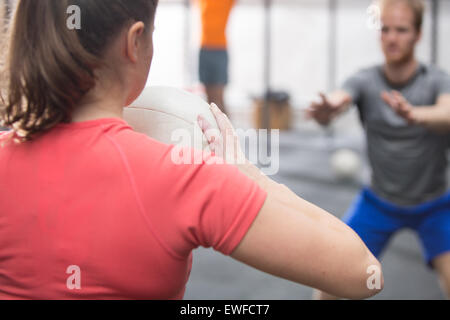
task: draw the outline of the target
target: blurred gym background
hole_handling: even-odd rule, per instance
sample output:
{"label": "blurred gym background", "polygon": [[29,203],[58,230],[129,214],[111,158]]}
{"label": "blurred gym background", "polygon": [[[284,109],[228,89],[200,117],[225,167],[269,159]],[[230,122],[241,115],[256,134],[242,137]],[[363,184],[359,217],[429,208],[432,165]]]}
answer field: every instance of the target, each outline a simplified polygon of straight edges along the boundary
{"label": "blurred gym background", "polygon": [[[370,173],[364,154],[364,136],[356,110],[352,109],[327,129],[305,119],[304,110],[320,91],[327,92],[336,88],[349,76],[361,68],[384,62],[379,42],[379,32],[373,25],[372,0],[238,0],[230,18],[227,35],[230,57],[230,82],[226,91],[226,102],[233,124],[240,128],[253,128],[261,124],[255,117],[255,98],[262,97],[268,90],[286,93],[289,97],[290,117],[275,120],[275,125],[291,128],[280,132],[280,171],[272,178],[285,184],[300,196],[318,205],[339,217],[343,216],[362,186],[369,181]],[[205,95],[198,79],[198,56],[201,23],[198,9],[191,0],[161,0],[156,22],[155,39],[155,55],[148,85],[170,85],[182,88],[200,95]],[[312,289],[267,275],[225,257],[211,250],[199,249],[194,253],[194,264],[185,299],[310,299]],[[382,260],[385,277],[385,289],[376,299],[443,299],[437,278],[424,264],[419,241],[412,232],[404,230],[394,238]],[[418,58],[425,63],[434,63],[450,73],[450,45],[445,38],[450,30],[450,0],[428,0],[422,40],[417,52]],[[346,160],[352,162],[343,178],[333,165],[339,150],[351,150]]]}

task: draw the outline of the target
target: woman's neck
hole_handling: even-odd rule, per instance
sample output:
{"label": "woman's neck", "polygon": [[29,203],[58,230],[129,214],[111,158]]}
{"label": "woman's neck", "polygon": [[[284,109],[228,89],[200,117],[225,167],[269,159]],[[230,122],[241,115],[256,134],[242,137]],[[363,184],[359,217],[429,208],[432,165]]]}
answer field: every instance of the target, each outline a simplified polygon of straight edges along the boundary
{"label": "woman's neck", "polygon": [[89,111],[83,109],[79,111],[73,112],[72,117],[72,123],[78,122],[82,122],[100,119],[107,118],[123,118],[123,106],[115,110],[93,106],[89,107]]}
{"label": "woman's neck", "polygon": [[126,99],[123,90],[118,88],[110,88],[107,90],[102,90],[98,88],[93,88],[90,93],[86,95],[74,109],[72,113],[72,122],[81,122],[106,118],[123,118],[123,109],[126,103]]}

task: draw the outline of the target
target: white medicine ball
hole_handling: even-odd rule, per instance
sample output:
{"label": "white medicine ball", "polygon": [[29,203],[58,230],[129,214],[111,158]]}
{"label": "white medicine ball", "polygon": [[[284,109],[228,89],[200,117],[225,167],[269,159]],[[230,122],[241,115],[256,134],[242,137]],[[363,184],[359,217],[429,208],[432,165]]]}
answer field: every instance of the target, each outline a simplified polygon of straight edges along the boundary
{"label": "white medicine ball", "polygon": [[330,164],[333,171],[336,176],[341,179],[352,179],[356,177],[358,173],[361,168],[361,162],[360,157],[357,152],[349,149],[339,149],[333,153],[330,159]]}
{"label": "white medicine ball", "polygon": [[173,87],[157,86],[152,87],[146,87],[140,96],[128,107],[124,108],[124,119],[136,131],[147,135],[161,142],[186,147],[191,147],[200,150],[209,151],[208,143],[201,129],[198,124],[197,119],[200,114],[211,124],[213,128],[219,130],[215,118],[206,102],[198,96]]}

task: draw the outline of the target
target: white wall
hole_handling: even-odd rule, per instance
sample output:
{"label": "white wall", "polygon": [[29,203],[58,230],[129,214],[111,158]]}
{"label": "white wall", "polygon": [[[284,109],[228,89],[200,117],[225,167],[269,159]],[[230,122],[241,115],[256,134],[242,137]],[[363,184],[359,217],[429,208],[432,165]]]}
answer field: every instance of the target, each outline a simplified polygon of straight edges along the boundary
{"label": "white wall", "polygon": [[305,98],[316,95],[318,91],[326,89],[328,81],[326,76],[328,68],[328,48],[326,44],[328,27],[327,14],[327,3],[323,0],[303,0],[301,5],[295,2],[279,3],[274,4],[273,13],[272,85],[276,89],[281,89],[289,91],[296,103],[302,103]]}
{"label": "white wall", "polygon": [[183,38],[183,25],[185,14],[183,6],[175,4],[169,4],[163,4],[159,6],[155,21],[154,44],[154,55],[148,85],[168,85],[178,87],[183,87],[184,83],[185,75],[184,57],[185,53]]}
{"label": "white wall", "polygon": [[450,0],[440,0],[439,33],[439,41],[440,45],[439,50],[439,65],[443,68],[450,73],[450,43],[449,39],[450,33]]}

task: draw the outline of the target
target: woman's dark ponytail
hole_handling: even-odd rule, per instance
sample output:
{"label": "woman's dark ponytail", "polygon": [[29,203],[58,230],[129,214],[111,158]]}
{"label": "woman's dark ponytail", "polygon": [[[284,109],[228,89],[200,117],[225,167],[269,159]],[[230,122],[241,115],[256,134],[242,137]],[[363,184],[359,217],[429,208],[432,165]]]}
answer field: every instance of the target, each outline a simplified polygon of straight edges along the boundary
{"label": "woman's dark ponytail", "polygon": [[[50,129],[60,122],[70,122],[72,111],[83,96],[95,86],[95,70],[102,66],[102,57],[110,42],[122,29],[126,24],[135,21],[143,21],[148,27],[154,18],[158,0],[19,0],[15,11],[2,78],[0,114],[1,125],[12,128],[21,140],[29,140],[37,134]],[[67,22],[70,17],[66,10],[73,5],[77,6],[81,15],[80,28],[69,28]]]}

